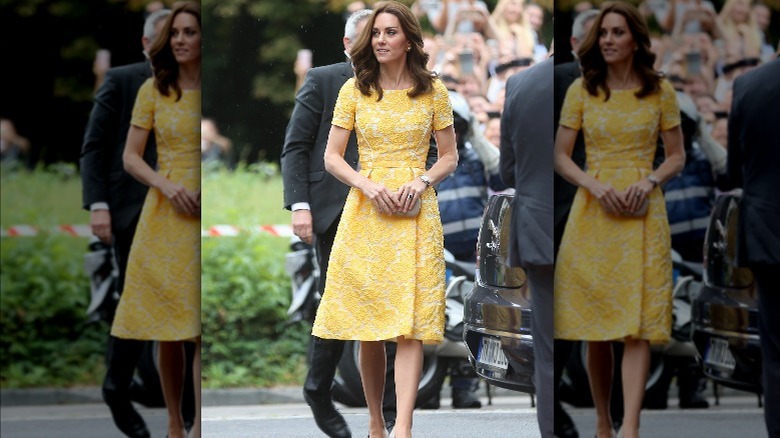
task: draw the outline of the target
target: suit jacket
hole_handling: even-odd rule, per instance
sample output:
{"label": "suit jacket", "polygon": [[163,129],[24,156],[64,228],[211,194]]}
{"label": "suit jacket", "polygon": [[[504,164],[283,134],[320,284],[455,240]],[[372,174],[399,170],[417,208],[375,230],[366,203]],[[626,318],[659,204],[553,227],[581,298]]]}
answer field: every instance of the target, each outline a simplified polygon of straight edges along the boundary
{"label": "suit jacket", "polygon": [[[572,61],[554,66],[554,128],[557,132],[561,112],[566,93],[569,87],[580,75],[578,61]],[[556,242],[562,233],[577,187],[567,181],[555,172],[554,179],[554,218],[556,230]],[[572,153],[572,159],[581,169],[585,167],[586,159],[583,133],[579,131]]]}
{"label": "suit jacket", "polygon": [[780,117],[780,59],[776,59],[737,78],[733,85],[732,107],[729,115],[728,134],[728,168],[729,180],[734,186],[743,188],[740,207],[737,261],[740,265],[765,264],[780,264],[780,197],[777,192],[780,187],[780,139],[777,128]]}
{"label": "suit jacket", "polygon": [[553,58],[548,59],[514,75],[507,80],[505,105],[501,122],[501,148],[500,171],[505,182],[516,189],[512,213],[512,231],[510,237],[510,264],[514,266],[543,265],[553,264],[553,63]]}
{"label": "suit jacket", "polygon": [[[80,163],[82,182],[83,208],[89,210],[91,204],[98,202],[107,202],[110,210],[113,233],[122,232],[140,212],[148,190],[147,186],[139,182],[124,170],[122,157],[130,125],[133,108],[139,87],[151,76],[151,69],[148,61],[109,69],[101,86],[95,96],[93,108],[86,129],[80,157]],[[154,169],[156,162],[156,146],[153,133],[151,133],[144,152],[144,160]]]}
{"label": "suit jacket", "polygon": [[[281,158],[281,165],[284,189],[284,207],[290,210],[293,203],[306,202],[310,204],[313,220],[313,230],[315,234],[321,234],[325,232],[342,211],[349,190],[348,186],[339,181],[325,170],[324,155],[336,101],[340,89],[347,80],[353,76],[353,70],[349,61],[311,69],[307,72],[304,82],[296,95],[294,109],[287,127]],[[349,139],[344,158],[353,168],[357,168],[358,160],[358,152],[354,132]]]}

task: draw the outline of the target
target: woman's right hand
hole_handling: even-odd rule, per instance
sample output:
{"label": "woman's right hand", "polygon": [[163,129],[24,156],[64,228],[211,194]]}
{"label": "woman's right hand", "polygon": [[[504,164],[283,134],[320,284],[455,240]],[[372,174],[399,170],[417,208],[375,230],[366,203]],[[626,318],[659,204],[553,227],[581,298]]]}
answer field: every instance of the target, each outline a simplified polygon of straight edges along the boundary
{"label": "woman's right hand", "polygon": [[627,209],[623,197],[615,188],[608,184],[603,183],[597,180],[595,180],[585,188],[597,199],[603,208],[612,214],[619,214]]}
{"label": "woman's right hand", "polygon": [[397,211],[401,208],[401,205],[396,198],[396,194],[392,191],[382,184],[381,184],[368,180],[359,188],[362,192],[372,203],[379,211],[385,214],[391,214]]}
{"label": "woman's right hand", "polygon": [[161,192],[168,198],[177,212],[185,215],[198,216],[200,211],[199,192],[191,192],[182,185],[169,181],[160,188]]}

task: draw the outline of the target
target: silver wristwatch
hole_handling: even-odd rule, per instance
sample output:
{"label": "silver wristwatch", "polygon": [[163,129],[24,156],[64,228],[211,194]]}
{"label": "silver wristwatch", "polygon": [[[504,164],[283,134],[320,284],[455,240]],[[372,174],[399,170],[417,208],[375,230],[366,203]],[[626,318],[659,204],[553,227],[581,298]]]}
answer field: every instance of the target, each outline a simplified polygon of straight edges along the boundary
{"label": "silver wristwatch", "polygon": [[652,183],[654,188],[658,186],[659,184],[659,179],[654,175],[651,174],[647,176],[647,180]]}
{"label": "silver wristwatch", "polygon": [[431,185],[431,181],[429,177],[426,175],[424,174],[419,177],[426,185],[426,187],[429,187]]}

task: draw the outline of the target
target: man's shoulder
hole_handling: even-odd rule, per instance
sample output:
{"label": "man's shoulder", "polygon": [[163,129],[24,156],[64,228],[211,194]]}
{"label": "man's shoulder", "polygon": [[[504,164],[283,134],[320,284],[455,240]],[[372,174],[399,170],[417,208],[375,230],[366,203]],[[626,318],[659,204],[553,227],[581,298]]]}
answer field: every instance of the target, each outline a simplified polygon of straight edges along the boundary
{"label": "man's shoulder", "polygon": [[307,74],[318,79],[340,77],[351,77],[351,64],[348,62],[340,62],[342,63],[337,63],[313,68],[309,70]]}
{"label": "man's shoulder", "polygon": [[754,85],[758,87],[763,86],[763,82],[770,79],[775,80],[780,74],[780,57],[759,67],[751,70],[737,77],[734,82],[734,90],[747,86]]}
{"label": "man's shoulder", "polygon": [[[552,83],[553,68],[552,57],[518,72],[508,78],[506,85],[507,94],[514,92],[525,86],[530,90],[539,88],[543,88],[548,81]],[[527,83],[527,85],[522,84]]]}
{"label": "man's shoulder", "polygon": [[148,62],[144,61],[115,67],[110,68],[106,73],[107,78],[109,76],[119,79],[134,76],[151,76],[151,70]]}
{"label": "man's shoulder", "polygon": [[579,65],[577,61],[571,61],[563,63],[554,66],[554,74],[556,78],[564,76],[574,75],[579,77]]}

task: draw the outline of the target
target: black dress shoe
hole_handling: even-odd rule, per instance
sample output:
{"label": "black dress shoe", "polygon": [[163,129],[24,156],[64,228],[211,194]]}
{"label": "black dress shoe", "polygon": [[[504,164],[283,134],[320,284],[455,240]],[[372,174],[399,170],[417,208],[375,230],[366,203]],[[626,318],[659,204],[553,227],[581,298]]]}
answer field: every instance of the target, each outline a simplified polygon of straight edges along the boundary
{"label": "black dress shoe", "polygon": [[428,410],[435,410],[440,408],[440,397],[438,394],[430,398],[419,406],[419,409]]}
{"label": "black dress shoe", "polygon": [[110,403],[109,406],[115,423],[119,430],[127,436],[133,438],[149,438],[151,435],[143,419],[129,401],[125,403],[119,402]]}
{"label": "black dress shoe", "polygon": [[579,438],[579,434],[573,421],[567,412],[563,408],[560,401],[556,400],[554,404],[554,436],[558,438]]}
{"label": "black dress shoe", "polygon": [[452,395],[452,407],[459,409],[472,409],[481,408],[482,405],[481,402],[474,392],[474,391],[462,389],[460,390],[453,390]]}
{"label": "black dress shoe", "polygon": [[312,397],[304,391],[304,398],[311,409],[317,426],[328,436],[332,438],[351,438],[351,432],[344,418],[338,411],[330,398]]}
{"label": "black dress shoe", "polygon": [[144,345],[143,341],[129,340],[111,337],[108,346],[107,370],[102,387],[102,396],[110,410],[115,424],[126,436],[133,438],[150,438],[150,433],[141,415],[137,412],[132,403],[130,390],[136,365],[141,356]]}

